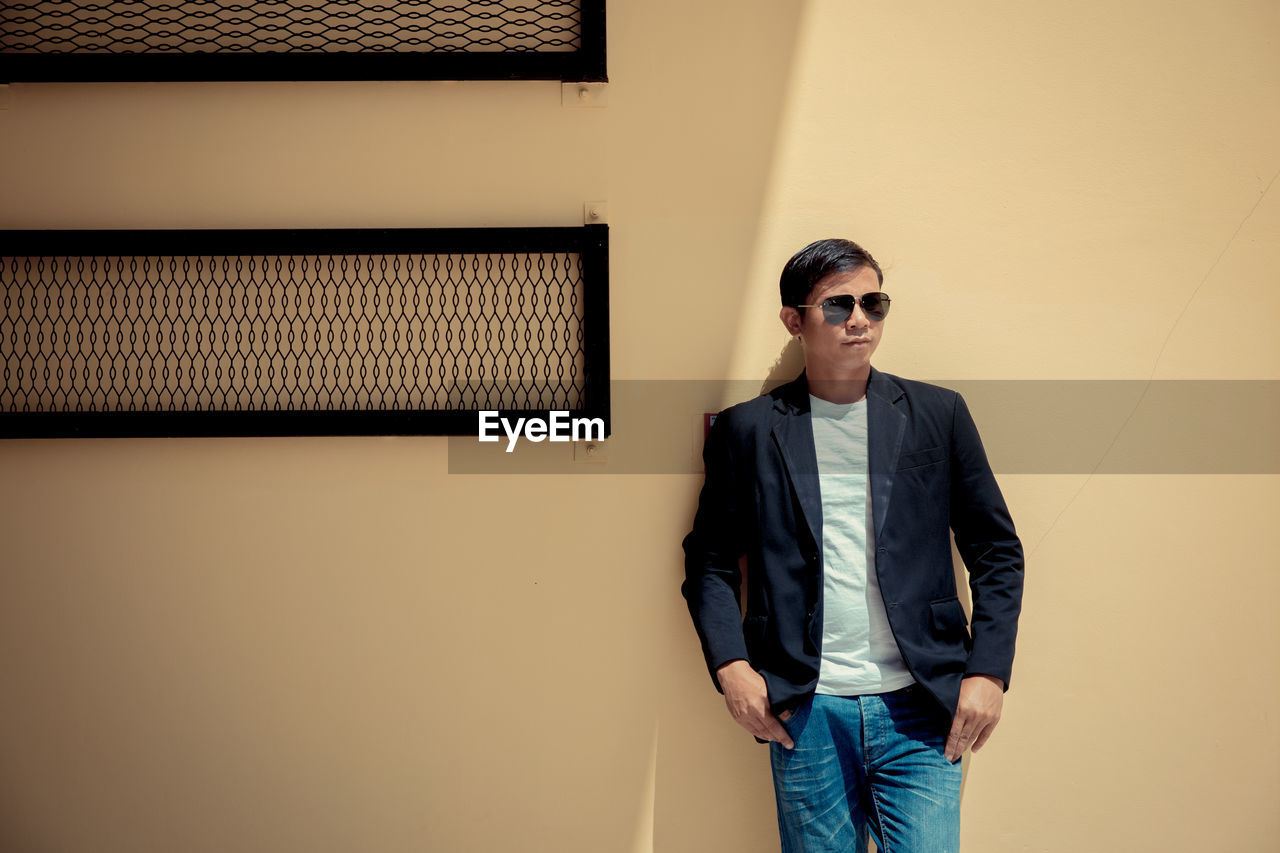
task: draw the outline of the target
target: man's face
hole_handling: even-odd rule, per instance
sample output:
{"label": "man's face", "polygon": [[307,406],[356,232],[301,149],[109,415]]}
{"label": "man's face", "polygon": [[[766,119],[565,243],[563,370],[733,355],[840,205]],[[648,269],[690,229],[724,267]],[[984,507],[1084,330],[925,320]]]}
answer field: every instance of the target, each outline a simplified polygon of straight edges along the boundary
{"label": "man's face", "polygon": [[[795,308],[783,307],[780,317],[790,333],[799,336],[803,343],[807,375],[811,378],[827,378],[836,379],[866,377],[871,357],[879,343],[885,321],[869,319],[860,305],[856,305],[845,323],[834,325],[827,323],[822,308],[807,308],[802,313]],[[881,286],[875,270],[870,267],[863,267],[855,271],[830,274],[817,282],[804,301],[806,305],[819,305],[829,297],[841,294],[861,295],[879,291]]]}

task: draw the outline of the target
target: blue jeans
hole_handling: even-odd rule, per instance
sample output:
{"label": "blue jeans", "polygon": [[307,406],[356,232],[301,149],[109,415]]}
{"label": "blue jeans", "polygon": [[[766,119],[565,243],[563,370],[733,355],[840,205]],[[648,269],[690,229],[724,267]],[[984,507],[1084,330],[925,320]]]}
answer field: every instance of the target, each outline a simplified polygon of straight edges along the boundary
{"label": "blue jeans", "polygon": [[782,853],[866,852],[869,831],[882,853],[957,853],[959,841],[960,762],[948,763],[943,752],[951,721],[919,685],[883,694],[845,697],[814,694],[783,723],[796,744],[792,751],[775,742],[770,745]]}

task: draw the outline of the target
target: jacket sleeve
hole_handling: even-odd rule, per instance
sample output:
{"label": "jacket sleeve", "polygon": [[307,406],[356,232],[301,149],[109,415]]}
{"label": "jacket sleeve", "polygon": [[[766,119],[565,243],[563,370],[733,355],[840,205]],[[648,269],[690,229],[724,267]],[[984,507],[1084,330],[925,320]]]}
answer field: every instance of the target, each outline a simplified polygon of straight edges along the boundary
{"label": "jacket sleeve", "polygon": [[723,413],[715,420],[704,445],[705,480],[700,495],[692,531],[684,538],[685,574],[682,590],[700,640],[708,669],[717,690],[722,690],[714,672],[719,666],[736,659],[749,660],[742,627],[739,593],[742,578],[738,560],[745,550],[742,537],[742,520],[739,516],[740,485],[735,474],[731,444],[730,415]]}
{"label": "jacket sleeve", "polygon": [[951,524],[957,549],[968,571],[972,600],[971,624],[973,643],[966,668],[966,675],[983,674],[1001,678],[1007,690],[1010,683],[1018,620],[1021,608],[1024,573],[1023,550],[1007,507],[991,469],[975,424],[963,398],[957,393],[953,410],[950,508]]}

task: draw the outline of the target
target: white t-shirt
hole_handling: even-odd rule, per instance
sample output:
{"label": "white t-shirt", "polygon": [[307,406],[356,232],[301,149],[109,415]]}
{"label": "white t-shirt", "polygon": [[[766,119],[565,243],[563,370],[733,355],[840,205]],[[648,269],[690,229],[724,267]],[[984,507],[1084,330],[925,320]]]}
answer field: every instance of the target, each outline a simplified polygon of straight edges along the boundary
{"label": "white t-shirt", "polygon": [[890,692],[913,683],[889,626],[874,567],[875,556],[870,494],[866,399],[850,404],[835,404],[810,395],[812,422],[823,513],[823,629],[818,694],[849,695]]}

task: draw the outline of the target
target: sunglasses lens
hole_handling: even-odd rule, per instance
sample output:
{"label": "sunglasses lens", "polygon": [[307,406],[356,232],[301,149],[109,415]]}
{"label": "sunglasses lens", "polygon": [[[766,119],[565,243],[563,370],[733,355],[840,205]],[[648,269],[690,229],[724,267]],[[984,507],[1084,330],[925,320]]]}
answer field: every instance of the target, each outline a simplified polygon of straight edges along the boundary
{"label": "sunglasses lens", "polygon": [[822,307],[825,321],[832,325],[840,325],[846,322],[852,313],[854,304],[854,296],[842,294],[823,300]]}
{"label": "sunglasses lens", "polygon": [[889,302],[888,297],[881,293],[868,293],[862,297],[862,306],[864,311],[869,318],[876,320],[880,320],[884,318],[888,312]]}

